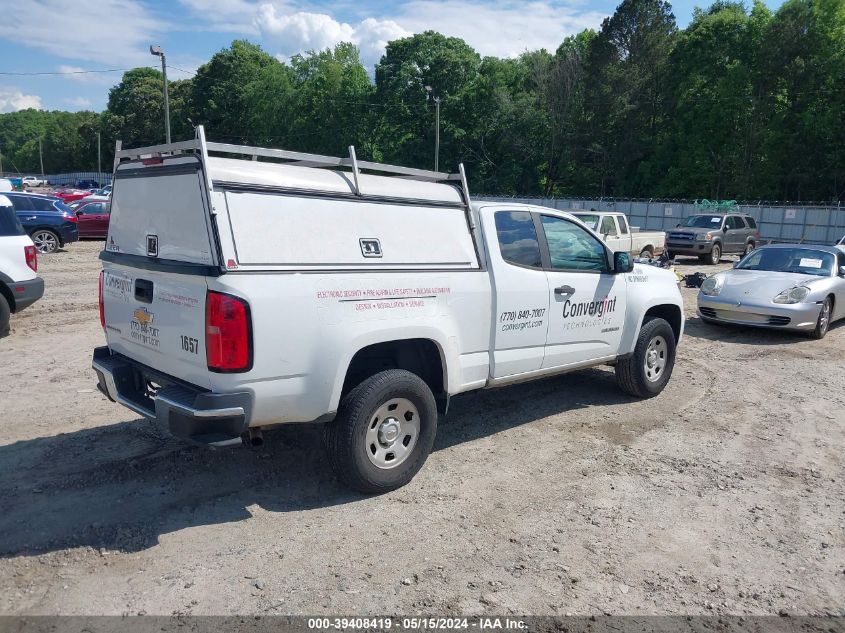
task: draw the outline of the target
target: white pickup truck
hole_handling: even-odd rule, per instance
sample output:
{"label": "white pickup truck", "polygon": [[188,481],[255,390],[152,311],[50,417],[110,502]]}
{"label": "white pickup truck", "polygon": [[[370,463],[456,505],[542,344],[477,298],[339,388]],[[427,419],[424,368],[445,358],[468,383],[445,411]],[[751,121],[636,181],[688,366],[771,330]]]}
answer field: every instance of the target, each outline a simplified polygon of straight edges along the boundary
{"label": "white pickup truck", "polygon": [[195,140],[149,148],[117,151],[109,235],[101,257],[100,314],[108,345],[95,349],[93,363],[102,393],[140,414],[157,420],[176,436],[210,445],[261,443],[262,429],[283,423],[323,422],[329,458],[339,478],[357,490],[377,494],[406,484],[422,466],[433,445],[439,413],[445,413],[451,396],[602,364],[613,364],[622,390],[639,397],[657,396],[669,381],[684,324],[682,300],[673,274],[653,267],[633,265],[629,253],[613,253],[596,234],[566,212],[526,205],[470,202],[463,173],[447,174],[357,161],[352,148],[348,159],[205,142],[201,126]]}
{"label": "white pickup truck", "polygon": [[627,252],[640,257],[650,259],[659,255],[664,251],[666,236],[665,232],[659,231],[641,231],[636,227],[630,227],[626,216],[621,213],[593,211],[587,212],[578,212],[572,213],[588,226],[602,236],[605,243],[615,252]]}

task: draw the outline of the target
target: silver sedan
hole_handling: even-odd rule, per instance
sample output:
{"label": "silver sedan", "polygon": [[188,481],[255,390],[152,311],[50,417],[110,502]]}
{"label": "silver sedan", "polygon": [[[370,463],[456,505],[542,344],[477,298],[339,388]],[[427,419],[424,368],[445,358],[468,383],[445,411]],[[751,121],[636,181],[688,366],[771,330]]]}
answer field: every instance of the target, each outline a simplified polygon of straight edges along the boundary
{"label": "silver sedan", "polygon": [[779,244],[761,247],[744,257],[730,270],[718,273],[704,280],[698,296],[698,312],[703,321],[804,331],[819,339],[825,336],[832,322],[845,317],[845,252],[834,246]]}

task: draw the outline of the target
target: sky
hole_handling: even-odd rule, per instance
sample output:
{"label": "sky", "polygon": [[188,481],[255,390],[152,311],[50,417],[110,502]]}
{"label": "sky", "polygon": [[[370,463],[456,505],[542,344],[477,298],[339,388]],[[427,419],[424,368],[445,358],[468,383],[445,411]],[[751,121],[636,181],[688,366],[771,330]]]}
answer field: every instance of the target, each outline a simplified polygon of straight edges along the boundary
{"label": "sky", "polygon": [[[410,0],[402,3],[385,0],[85,0],[0,0],[0,15],[8,16],[0,32],[0,113],[29,108],[56,110],[104,110],[109,88],[118,83],[124,70],[139,66],[157,66],[161,62],[149,53],[150,44],[160,45],[166,53],[169,79],[189,78],[212,55],[238,38],[249,39],[283,61],[298,53],[330,47],[341,41],[351,41],[360,48],[362,59],[371,74],[388,41],[430,29],[464,39],[482,55],[509,57],[540,48],[555,50],[564,37],[587,28],[597,29],[604,18],[612,13],[619,0]],[[689,23],[695,6],[707,6],[710,0],[676,0],[671,4],[680,27]],[[781,1],[766,0],[775,9]]]}

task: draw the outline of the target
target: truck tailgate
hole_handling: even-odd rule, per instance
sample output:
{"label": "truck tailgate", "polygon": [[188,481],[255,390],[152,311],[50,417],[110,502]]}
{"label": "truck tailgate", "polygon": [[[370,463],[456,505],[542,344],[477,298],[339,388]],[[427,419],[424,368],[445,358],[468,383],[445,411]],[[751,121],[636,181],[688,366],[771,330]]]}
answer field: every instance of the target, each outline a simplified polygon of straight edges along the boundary
{"label": "truck tailgate", "polygon": [[109,348],[158,371],[204,388],[211,388],[211,375],[207,368],[205,341],[205,307],[207,284],[204,276],[158,272],[105,262],[103,274],[103,302],[106,338]]}

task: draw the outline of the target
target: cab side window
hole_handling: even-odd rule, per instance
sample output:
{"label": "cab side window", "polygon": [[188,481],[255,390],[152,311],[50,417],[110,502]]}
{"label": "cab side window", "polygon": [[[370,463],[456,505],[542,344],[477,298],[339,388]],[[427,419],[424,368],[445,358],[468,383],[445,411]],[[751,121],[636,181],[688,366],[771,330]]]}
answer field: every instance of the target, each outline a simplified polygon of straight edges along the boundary
{"label": "cab side window", "polygon": [[526,211],[500,211],[495,213],[495,222],[500,250],[503,258],[506,262],[520,266],[542,268],[539,243],[533,219],[531,213]]}
{"label": "cab side window", "polygon": [[599,233],[603,235],[616,236],[617,232],[615,224],[612,216],[603,216],[601,223]]}
{"label": "cab side window", "polygon": [[744,223],[742,223],[740,219],[736,216],[728,216],[726,219],[726,225],[729,230],[744,228]]}
{"label": "cab side window", "polygon": [[591,234],[584,229],[570,221],[556,217],[543,215],[541,221],[548,246],[552,269],[591,272],[608,272],[609,268],[605,246]]}
{"label": "cab side window", "polygon": [[619,226],[621,234],[626,235],[630,232],[629,231],[625,217],[621,215],[616,216]]}

